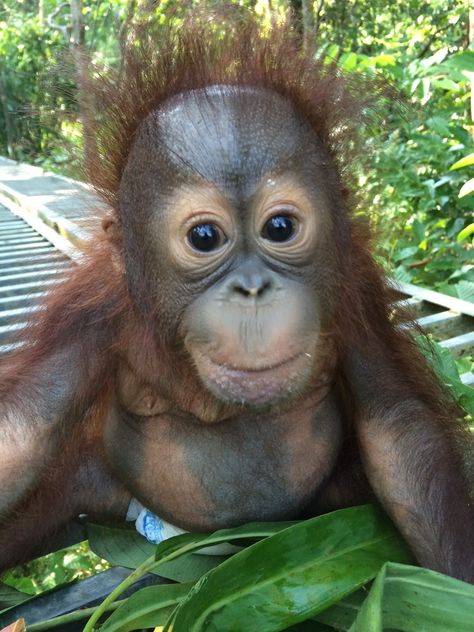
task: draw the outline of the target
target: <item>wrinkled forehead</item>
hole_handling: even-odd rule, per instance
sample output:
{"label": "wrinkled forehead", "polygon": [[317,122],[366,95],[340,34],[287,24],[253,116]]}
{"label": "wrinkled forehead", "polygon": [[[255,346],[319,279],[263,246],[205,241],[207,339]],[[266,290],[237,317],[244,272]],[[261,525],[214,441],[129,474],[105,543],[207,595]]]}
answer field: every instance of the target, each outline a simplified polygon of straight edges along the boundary
{"label": "wrinkled forehead", "polygon": [[269,90],[249,87],[213,86],[205,89],[195,90],[173,97],[144,121],[140,135],[144,134],[153,154],[150,159],[155,161],[163,175],[168,172],[174,182],[181,176],[189,180],[203,178],[240,196],[246,192],[242,189],[251,189],[265,174],[278,172],[297,167],[303,148],[309,146],[318,144],[310,127],[302,121],[288,100]]}

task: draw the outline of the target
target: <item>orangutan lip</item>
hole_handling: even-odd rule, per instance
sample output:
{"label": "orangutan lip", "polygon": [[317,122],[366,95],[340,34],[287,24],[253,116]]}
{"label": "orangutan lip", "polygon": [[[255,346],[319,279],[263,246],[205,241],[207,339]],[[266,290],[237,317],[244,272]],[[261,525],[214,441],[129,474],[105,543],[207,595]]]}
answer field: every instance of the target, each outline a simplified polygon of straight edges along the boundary
{"label": "orangutan lip", "polygon": [[290,364],[301,357],[304,353],[299,353],[275,364],[258,368],[252,367],[247,368],[243,367],[239,367],[231,366],[219,363],[209,358],[208,357],[209,362],[215,366],[220,368],[229,373],[232,373],[237,375],[248,374],[262,374],[267,372],[271,372],[285,366]]}

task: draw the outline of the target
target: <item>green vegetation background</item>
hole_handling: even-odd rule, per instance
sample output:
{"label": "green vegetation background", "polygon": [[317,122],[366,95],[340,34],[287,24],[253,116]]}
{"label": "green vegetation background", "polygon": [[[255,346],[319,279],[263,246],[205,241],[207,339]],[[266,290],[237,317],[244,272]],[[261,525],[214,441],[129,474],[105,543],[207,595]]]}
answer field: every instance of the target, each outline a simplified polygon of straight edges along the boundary
{"label": "green vegetation background", "polygon": [[[239,4],[251,7],[261,16],[263,26],[271,11],[293,10],[301,22],[301,28],[306,41],[316,41],[320,51],[330,55],[346,73],[381,74],[400,91],[405,107],[387,107],[384,118],[374,123],[367,140],[371,158],[358,180],[364,195],[359,212],[366,215],[379,235],[378,257],[397,279],[424,285],[468,301],[474,301],[474,267],[473,263],[474,153],[472,110],[474,75],[474,13],[466,0],[256,0],[240,0]],[[0,154],[80,179],[81,137],[74,74],[64,61],[78,43],[88,49],[97,67],[119,66],[128,27],[141,20],[153,4],[158,22],[179,21],[187,8],[196,5],[215,6],[219,2],[127,0],[69,0],[4,0],[0,2]],[[58,552],[48,559],[10,573],[6,580],[20,589],[32,593],[104,567],[83,545],[74,551]],[[472,362],[466,358],[460,372],[470,370]]]}

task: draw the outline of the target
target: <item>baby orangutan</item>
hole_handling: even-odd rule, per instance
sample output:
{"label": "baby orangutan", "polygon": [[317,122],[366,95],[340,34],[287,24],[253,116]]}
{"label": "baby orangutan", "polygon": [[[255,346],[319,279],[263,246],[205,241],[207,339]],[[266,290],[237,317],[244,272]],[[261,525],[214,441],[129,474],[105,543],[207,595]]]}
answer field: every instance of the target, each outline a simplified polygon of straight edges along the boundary
{"label": "baby orangutan", "polygon": [[368,252],[368,238],[351,213],[350,154],[366,103],[332,67],[303,50],[287,23],[262,38],[251,18],[217,33],[205,22],[189,20],[178,32],[130,49],[118,85],[99,79],[97,120],[90,124],[96,151],[87,157],[91,181],[113,209],[80,265],[53,291],[29,327],[28,344],[8,356],[1,364],[0,473],[0,564],[3,569],[41,551],[45,537],[79,513],[124,518],[132,497],[171,523],[188,530],[210,531],[251,521],[294,519],[377,499],[396,524],[421,565],[474,582],[474,510],[462,459],[469,440],[461,425],[461,415],[431,373],[409,337],[391,317],[390,298],[382,275]]}

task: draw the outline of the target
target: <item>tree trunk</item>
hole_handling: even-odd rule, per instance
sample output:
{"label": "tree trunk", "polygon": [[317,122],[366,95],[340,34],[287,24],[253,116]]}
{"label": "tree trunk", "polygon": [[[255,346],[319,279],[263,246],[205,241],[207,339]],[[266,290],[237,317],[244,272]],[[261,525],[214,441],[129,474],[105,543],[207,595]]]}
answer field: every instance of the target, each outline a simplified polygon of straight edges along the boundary
{"label": "tree trunk", "polygon": [[7,151],[8,157],[13,159],[15,158],[14,151],[14,133],[11,116],[8,108],[8,104],[6,91],[6,87],[3,74],[0,70],[0,101],[2,106],[2,110],[5,123],[5,131],[6,135]]}
{"label": "tree trunk", "polygon": [[322,11],[324,7],[324,0],[319,0],[314,18],[314,25],[313,29],[314,33],[314,35],[316,38],[318,34],[321,21],[321,17]]}
{"label": "tree trunk", "polygon": [[84,28],[82,16],[82,12],[83,4],[82,0],[70,0],[71,20],[71,37],[70,44],[73,46],[82,46],[84,43]]}
{"label": "tree trunk", "polygon": [[123,75],[122,74],[124,57],[127,44],[127,36],[129,35],[130,27],[134,18],[137,6],[137,0],[129,0],[128,4],[125,18],[119,30],[119,35],[118,37],[121,55],[119,76]]}
{"label": "tree trunk", "polygon": [[90,118],[93,108],[87,88],[88,81],[88,77],[86,65],[86,56],[84,53],[85,32],[82,14],[83,0],[70,0],[71,20],[71,32],[69,44],[74,63],[76,74],[77,91],[79,108],[79,116],[84,132],[84,153],[87,162],[89,156],[95,152],[95,139],[91,129],[92,124]]}
{"label": "tree trunk", "polygon": [[311,44],[314,37],[314,18],[312,10],[312,0],[302,0],[302,8],[303,30],[303,40],[305,46]]}
{"label": "tree trunk", "polygon": [[45,23],[44,8],[44,0],[39,0],[38,5],[38,17],[39,23],[41,27],[44,27]]}

